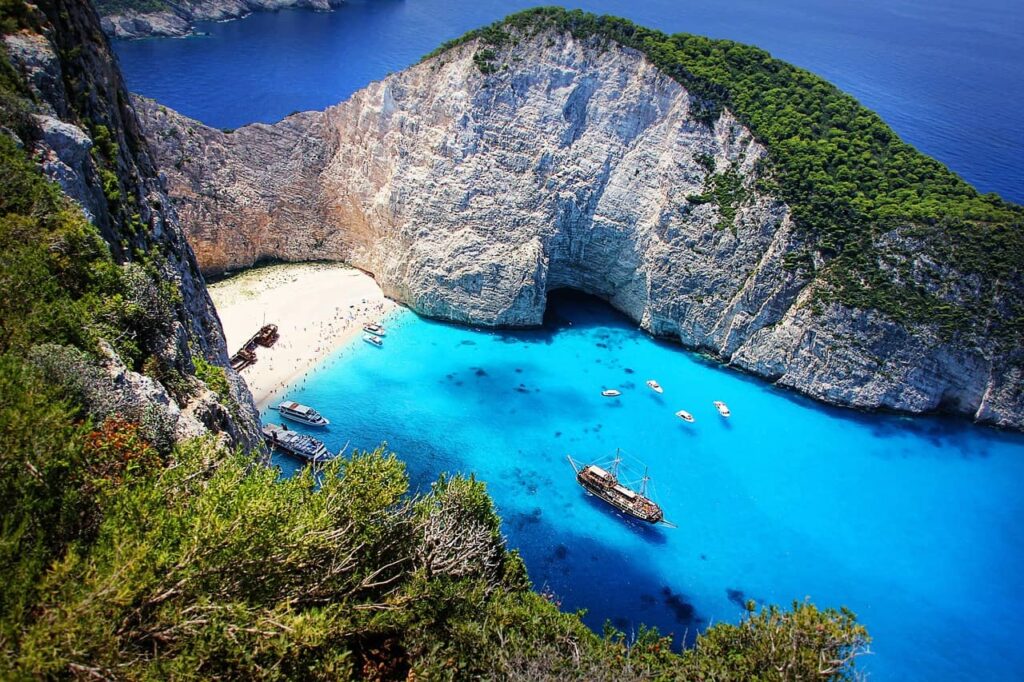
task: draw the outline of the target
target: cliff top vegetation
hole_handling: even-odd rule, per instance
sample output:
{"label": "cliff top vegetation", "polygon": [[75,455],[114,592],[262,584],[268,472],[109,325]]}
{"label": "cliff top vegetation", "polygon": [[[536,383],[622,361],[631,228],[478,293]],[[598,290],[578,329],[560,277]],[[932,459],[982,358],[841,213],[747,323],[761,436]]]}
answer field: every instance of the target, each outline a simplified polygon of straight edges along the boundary
{"label": "cliff top vegetation", "polygon": [[482,73],[500,78],[502,49],[545,31],[567,32],[577,39],[616,44],[639,51],[658,68],[689,91],[697,117],[711,126],[722,110],[728,108],[769,149],[769,161],[762,170],[761,189],[772,191],[788,204],[805,241],[805,249],[787,260],[792,268],[817,280],[818,305],[834,301],[864,310],[877,310],[900,322],[936,325],[942,334],[981,333],[1013,344],[1024,332],[1024,209],[993,194],[981,194],[942,164],[902,141],[877,115],[822,78],[773,57],[761,48],[682,33],[670,35],[619,18],[549,7],[525,10],[442,45],[425,59],[477,39],[484,45],[475,56]]}

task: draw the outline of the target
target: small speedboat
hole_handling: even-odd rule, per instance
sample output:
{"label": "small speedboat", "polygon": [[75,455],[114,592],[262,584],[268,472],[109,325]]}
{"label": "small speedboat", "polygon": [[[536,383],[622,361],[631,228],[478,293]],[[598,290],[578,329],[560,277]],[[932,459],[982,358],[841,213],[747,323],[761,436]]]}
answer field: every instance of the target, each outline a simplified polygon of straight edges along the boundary
{"label": "small speedboat", "polygon": [[663,389],[659,383],[655,380],[651,379],[651,380],[646,381],[647,386],[657,393],[661,394],[663,393]]}
{"label": "small speedboat", "polygon": [[606,389],[601,392],[601,395],[605,397],[617,397],[621,395],[621,391],[614,389]]}
{"label": "small speedboat", "polygon": [[696,419],[690,413],[684,410],[679,410],[674,414],[679,418],[689,423],[693,423]]}
{"label": "small speedboat", "polygon": [[719,413],[723,417],[730,417],[731,413],[728,407],[724,402],[720,401],[714,401],[713,403]]}
{"label": "small speedboat", "polygon": [[329,425],[329,421],[312,408],[293,401],[284,401],[277,406],[278,411],[282,417],[297,422],[310,426],[321,427],[325,427]]}
{"label": "small speedboat", "polygon": [[366,342],[379,348],[383,347],[383,343],[382,339],[375,335],[371,334],[364,334],[363,339]]}
{"label": "small speedboat", "polygon": [[381,337],[386,335],[386,329],[382,326],[378,324],[374,323],[368,323],[363,325],[363,330],[369,334],[374,336]]}

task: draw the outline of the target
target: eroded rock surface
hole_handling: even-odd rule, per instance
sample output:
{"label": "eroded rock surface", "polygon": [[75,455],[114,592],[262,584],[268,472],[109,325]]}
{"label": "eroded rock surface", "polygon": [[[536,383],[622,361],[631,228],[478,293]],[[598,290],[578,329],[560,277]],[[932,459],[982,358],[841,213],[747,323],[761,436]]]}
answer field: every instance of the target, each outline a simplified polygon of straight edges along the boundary
{"label": "eroded rock surface", "polygon": [[[95,14],[84,3],[58,1],[39,3],[37,19],[40,31],[25,30],[5,35],[0,45],[33,100],[21,132],[0,130],[30,151],[42,169],[76,203],[99,230],[130,286],[126,296],[146,314],[148,337],[137,341],[150,360],[150,368],[128,367],[109,343],[101,343],[106,358],[99,364],[70,347],[42,344],[29,355],[65,386],[77,386],[82,403],[96,420],[115,414],[142,423],[146,436],[171,441],[212,433],[230,445],[263,452],[258,415],[247,388],[229,365],[223,332],[195,258],[187,242],[141,129],[112,53],[99,30]],[[204,361],[225,375],[224,396],[213,393],[198,375],[197,365]]]}
{"label": "eroded rock surface", "polygon": [[[200,264],[209,273],[245,267],[263,259],[348,261],[375,274],[386,293],[424,314],[473,324],[519,326],[540,324],[549,290],[570,286],[605,298],[653,334],[672,338],[782,385],[834,404],[921,412],[945,408],[1005,426],[1024,426],[1020,357],[972,339],[945,339],[927,325],[909,328],[876,313],[835,304],[813,305],[815,282],[783,261],[802,246],[786,205],[757,182],[766,151],[727,109],[712,123],[701,120],[691,94],[631,49],[549,32],[502,47],[486,75],[473,59],[483,47],[474,40],[370,86],[327,111],[298,114],[272,126],[253,125],[228,133],[206,127],[152,102],[140,101],[139,109]],[[733,177],[739,186],[734,213],[708,195],[716,177]]]}
{"label": "eroded rock surface", "polygon": [[107,13],[100,2],[98,8],[102,16],[101,23],[104,32],[112,38],[129,39],[157,36],[168,37],[183,37],[193,33],[193,23],[199,21],[222,21],[241,18],[258,11],[269,11],[291,8],[300,8],[327,11],[344,4],[344,0],[184,0],[180,2],[166,3],[166,9],[154,11],[149,9],[137,10],[130,9]]}

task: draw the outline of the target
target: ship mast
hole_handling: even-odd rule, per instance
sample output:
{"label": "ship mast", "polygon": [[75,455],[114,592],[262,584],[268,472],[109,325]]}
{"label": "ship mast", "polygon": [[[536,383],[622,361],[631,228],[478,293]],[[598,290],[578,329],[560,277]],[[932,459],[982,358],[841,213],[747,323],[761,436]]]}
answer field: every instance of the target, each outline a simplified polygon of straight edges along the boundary
{"label": "ship mast", "polygon": [[613,460],[612,471],[613,476],[617,479],[618,477],[618,467],[621,461],[621,450],[617,447],[615,459]]}
{"label": "ship mast", "polygon": [[641,492],[640,490],[642,496],[647,497],[646,486],[647,488],[647,482],[650,480],[648,474],[648,469],[645,465],[644,477],[643,475],[641,486]]}

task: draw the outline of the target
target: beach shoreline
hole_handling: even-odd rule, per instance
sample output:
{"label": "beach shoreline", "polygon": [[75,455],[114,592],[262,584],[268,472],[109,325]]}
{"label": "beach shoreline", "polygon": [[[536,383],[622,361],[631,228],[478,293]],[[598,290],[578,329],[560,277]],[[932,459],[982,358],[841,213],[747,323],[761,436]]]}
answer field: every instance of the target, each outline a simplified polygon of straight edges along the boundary
{"label": "beach shoreline", "polygon": [[399,305],[386,298],[372,276],[351,266],[335,263],[301,263],[267,266],[248,270],[209,285],[209,291],[221,320],[230,353],[236,352],[263,324],[277,324],[280,338],[272,348],[257,348],[257,363],[239,372],[251,391],[258,410],[262,411],[276,399],[294,382],[361,333],[364,323],[382,323]]}

